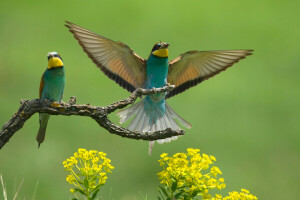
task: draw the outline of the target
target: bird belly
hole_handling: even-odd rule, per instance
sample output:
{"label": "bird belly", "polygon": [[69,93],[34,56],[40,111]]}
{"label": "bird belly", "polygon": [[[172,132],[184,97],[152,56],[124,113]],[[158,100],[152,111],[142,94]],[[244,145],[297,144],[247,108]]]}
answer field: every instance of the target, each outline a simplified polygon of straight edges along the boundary
{"label": "bird belly", "polygon": [[[151,65],[151,62],[147,67],[147,76],[146,87],[147,89],[158,88],[165,86],[167,82],[166,77],[167,77],[167,73],[168,65],[163,64],[157,65]],[[166,92],[162,92],[164,93],[158,93],[150,95],[145,96],[149,100],[147,101],[151,101],[155,103],[158,103],[165,100]]]}
{"label": "bird belly", "polygon": [[42,99],[47,99],[53,101],[60,101],[62,96],[63,91],[63,87],[62,87],[59,85],[51,84],[47,84],[49,85],[45,85],[44,88],[42,95]]}
{"label": "bird belly", "polygon": [[42,99],[47,99],[51,101],[59,101],[62,99],[62,95],[64,90],[65,83],[65,79],[64,76],[60,76],[56,77],[52,77],[49,79],[45,79],[45,83],[42,94]]}

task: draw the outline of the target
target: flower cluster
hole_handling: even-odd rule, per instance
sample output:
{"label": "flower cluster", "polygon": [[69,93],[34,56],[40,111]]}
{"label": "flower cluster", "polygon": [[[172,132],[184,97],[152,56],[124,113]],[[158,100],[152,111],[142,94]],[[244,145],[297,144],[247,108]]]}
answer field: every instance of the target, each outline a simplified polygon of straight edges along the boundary
{"label": "flower cluster", "polygon": [[209,190],[215,189],[222,189],[226,186],[223,178],[217,178],[218,175],[222,173],[219,168],[215,166],[211,166],[216,160],[215,156],[211,156],[204,154],[200,155],[200,149],[195,149],[189,148],[186,153],[177,153],[170,158],[166,153],[162,154],[159,162],[163,169],[158,175],[160,180],[164,187],[161,187],[161,194],[164,194],[167,198],[184,199],[192,199],[197,196],[201,195],[203,199],[208,199],[212,197],[208,194]]}
{"label": "flower cluster", "polygon": [[217,167],[213,165],[216,160],[215,156],[210,156],[206,154],[201,154],[199,149],[188,148],[186,153],[178,153],[170,157],[165,153],[161,154],[161,158],[159,161],[161,167],[162,165],[163,170],[157,174],[163,185],[159,190],[160,194],[159,200],[165,199],[170,200],[176,199],[181,200],[188,200],[197,199],[199,196],[201,199],[220,200],[255,200],[258,198],[245,189],[242,189],[240,193],[235,191],[230,192],[228,196],[222,198],[221,194],[217,194],[213,198],[209,192],[213,189],[218,189],[220,190],[226,187],[225,183],[223,178],[218,178],[218,175],[222,174],[221,170]]}
{"label": "flower cluster", "polygon": [[78,192],[85,196],[89,199],[94,199],[99,191],[101,186],[105,184],[107,179],[107,174],[112,172],[111,170],[115,168],[110,164],[111,160],[107,158],[105,153],[92,150],[89,151],[85,149],[79,148],[78,151],[74,153],[74,155],[63,162],[64,167],[66,171],[70,172],[66,179],[69,183],[75,186],[75,188],[73,188],[69,191],[72,193]]}
{"label": "flower cluster", "polygon": [[221,195],[217,194],[216,195],[212,200],[257,200],[257,197],[251,194],[250,193],[249,191],[245,189],[241,189],[241,192],[240,193],[235,191],[231,192],[229,192],[229,196],[227,196],[223,198],[222,197]]}

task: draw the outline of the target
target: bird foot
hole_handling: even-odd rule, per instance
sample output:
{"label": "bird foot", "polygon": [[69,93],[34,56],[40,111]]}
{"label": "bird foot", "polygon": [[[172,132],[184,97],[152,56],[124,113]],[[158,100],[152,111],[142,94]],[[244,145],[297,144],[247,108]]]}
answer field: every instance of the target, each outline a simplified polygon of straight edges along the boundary
{"label": "bird foot", "polygon": [[54,108],[61,107],[61,105],[57,102],[53,102],[51,105],[51,107],[56,107]]}

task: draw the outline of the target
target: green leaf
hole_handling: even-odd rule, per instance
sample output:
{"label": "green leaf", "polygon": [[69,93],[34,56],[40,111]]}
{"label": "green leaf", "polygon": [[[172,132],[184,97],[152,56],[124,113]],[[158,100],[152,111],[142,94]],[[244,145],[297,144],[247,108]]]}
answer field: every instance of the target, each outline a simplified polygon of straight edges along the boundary
{"label": "green leaf", "polygon": [[158,190],[162,198],[164,198],[164,196],[160,188],[159,190]]}
{"label": "green leaf", "polygon": [[91,200],[94,200],[97,196],[97,195],[100,190],[99,188],[97,191],[96,189],[91,198]]}
{"label": "green leaf", "polygon": [[184,192],[182,189],[181,191],[177,193],[174,197],[176,198],[174,199],[179,199],[179,198]]}
{"label": "green leaf", "polygon": [[197,194],[201,191],[199,190],[195,190],[192,194],[191,196],[192,198],[196,196],[197,196]]}
{"label": "green leaf", "polygon": [[168,188],[165,184],[164,186],[164,187],[167,192]]}
{"label": "green leaf", "polygon": [[162,200],[158,195],[157,199],[158,197],[158,200]]}
{"label": "green leaf", "polygon": [[79,200],[77,198],[73,198],[70,200]]}
{"label": "green leaf", "polygon": [[170,197],[169,196],[166,191],[163,187],[159,186],[159,187],[163,193],[164,193],[166,197]]}
{"label": "green leaf", "polygon": [[89,187],[89,183],[87,179],[84,179],[84,185],[87,190]]}
{"label": "green leaf", "polygon": [[184,197],[184,200],[190,200],[192,198],[188,198],[190,197],[186,195],[182,196]]}
{"label": "green leaf", "polygon": [[92,182],[96,180],[97,178],[97,176],[95,176],[91,178],[90,181]]}
{"label": "green leaf", "polygon": [[92,190],[90,191],[92,192],[100,188],[103,184],[99,184]]}
{"label": "green leaf", "polygon": [[82,195],[86,195],[85,192],[84,192],[81,190],[76,188],[74,189],[76,193],[77,192],[78,192],[82,194]]}
{"label": "green leaf", "polygon": [[177,187],[177,181],[175,181],[172,185],[171,189],[173,193],[176,189]]}

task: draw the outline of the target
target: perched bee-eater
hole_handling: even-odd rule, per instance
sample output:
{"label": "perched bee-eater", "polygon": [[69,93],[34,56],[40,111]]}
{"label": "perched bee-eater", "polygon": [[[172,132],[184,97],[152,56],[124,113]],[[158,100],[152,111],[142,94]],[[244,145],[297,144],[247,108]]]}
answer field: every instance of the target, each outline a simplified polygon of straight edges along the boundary
{"label": "perched bee-eater", "polygon": [[[123,123],[134,116],[127,129],[145,132],[162,130],[169,128],[176,130],[180,129],[176,120],[186,127],[191,129],[191,125],[182,118],[166,103],[166,99],[178,94],[223,71],[248,55],[250,55],[252,50],[232,50],[210,51],[190,51],[180,55],[176,58],[170,61],[168,59],[168,50],[169,44],[164,42],[156,43],[152,49],[149,58],[146,60],[137,55],[133,50],[126,45],[120,42],[116,42],[69,22],[65,25],[78,41],[83,49],[97,66],[111,79],[130,92],[132,92],[137,88],[158,88],[164,86],[168,83],[176,86],[173,90],[167,93],[160,93],[147,96],[136,104],[117,113],[121,119],[119,123]],[[165,139],[157,140],[158,143],[169,142],[178,136]],[[150,144],[149,152],[151,152],[154,140]]]}
{"label": "perched bee-eater", "polygon": [[[48,59],[48,66],[44,73],[43,73],[40,84],[39,94],[39,98],[41,99],[45,99],[56,102],[57,101],[61,101],[63,95],[65,83],[65,72],[63,64],[63,60],[57,52],[50,52],[47,57]],[[38,148],[42,142],[43,142],[45,138],[45,134],[47,125],[50,115],[45,113],[41,113],[40,115],[39,113],[39,120],[40,126],[36,139],[38,143]]]}

